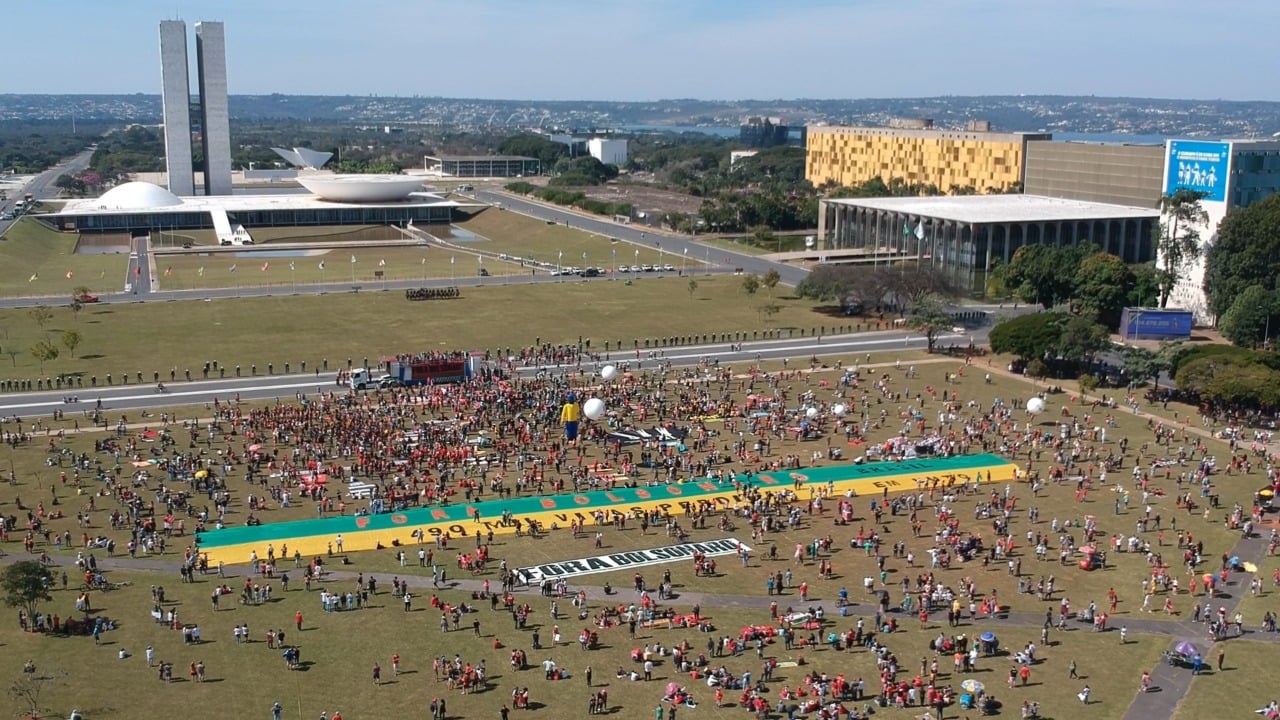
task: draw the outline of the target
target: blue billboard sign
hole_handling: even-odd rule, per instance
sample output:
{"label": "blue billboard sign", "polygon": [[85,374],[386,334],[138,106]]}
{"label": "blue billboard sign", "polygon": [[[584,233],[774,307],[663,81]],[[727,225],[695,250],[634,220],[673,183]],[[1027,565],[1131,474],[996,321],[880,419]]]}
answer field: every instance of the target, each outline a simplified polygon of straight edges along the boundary
{"label": "blue billboard sign", "polygon": [[1124,340],[1146,339],[1151,340],[1165,340],[1190,339],[1194,322],[1194,314],[1186,310],[1130,307],[1123,310],[1121,322],[1121,335]]}
{"label": "blue billboard sign", "polygon": [[1225,202],[1230,159],[1230,144],[1221,142],[1171,140],[1168,145],[1167,169],[1165,193],[1169,195],[1182,188],[1205,193],[1205,201]]}

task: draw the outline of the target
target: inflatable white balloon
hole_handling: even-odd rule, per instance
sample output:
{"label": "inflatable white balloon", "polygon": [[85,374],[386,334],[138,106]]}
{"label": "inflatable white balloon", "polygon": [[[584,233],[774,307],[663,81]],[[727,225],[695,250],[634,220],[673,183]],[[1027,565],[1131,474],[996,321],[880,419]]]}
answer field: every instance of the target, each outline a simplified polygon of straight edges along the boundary
{"label": "inflatable white balloon", "polygon": [[590,398],[583,404],[583,414],[588,418],[592,420],[598,420],[604,415],[605,405],[603,401],[598,398]]}
{"label": "inflatable white balloon", "polygon": [[1046,404],[1044,400],[1038,397],[1034,397],[1027,401],[1026,410],[1033,414],[1038,414],[1044,412]]}
{"label": "inflatable white balloon", "polygon": [[815,419],[819,414],[819,410],[815,407],[810,407],[806,410],[805,414],[808,419]]}
{"label": "inflatable white balloon", "polygon": [[831,409],[831,414],[837,417],[842,417],[847,413],[847,409],[845,405],[841,404],[835,404]]}
{"label": "inflatable white balloon", "polygon": [[614,380],[617,376],[617,368],[612,365],[607,365],[602,368],[600,373],[603,380],[607,382]]}

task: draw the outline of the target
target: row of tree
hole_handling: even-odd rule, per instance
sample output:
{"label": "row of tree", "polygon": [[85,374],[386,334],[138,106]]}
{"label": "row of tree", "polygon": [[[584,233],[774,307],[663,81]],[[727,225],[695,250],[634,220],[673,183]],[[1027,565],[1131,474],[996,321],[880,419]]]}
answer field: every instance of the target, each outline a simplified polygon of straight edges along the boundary
{"label": "row of tree", "polygon": [[1047,310],[1065,306],[1087,313],[1112,331],[1119,327],[1122,311],[1127,306],[1150,305],[1158,299],[1159,281],[1156,269],[1152,264],[1129,265],[1116,255],[1101,251],[1096,245],[1086,243],[1078,245],[1027,245],[1018,249],[1007,264],[997,266],[993,274],[994,282],[987,289],[998,297],[1008,294],[1023,302],[1040,305]]}

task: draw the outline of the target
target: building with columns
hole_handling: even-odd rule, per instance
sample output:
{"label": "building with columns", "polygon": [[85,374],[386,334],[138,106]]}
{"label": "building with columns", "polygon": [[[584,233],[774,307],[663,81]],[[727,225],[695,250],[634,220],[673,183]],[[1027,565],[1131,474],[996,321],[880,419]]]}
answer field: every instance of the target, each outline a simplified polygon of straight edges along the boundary
{"label": "building with columns", "polygon": [[1090,242],[1130,263],[1150,262],[1155,256],[1153,234],[1161,213],[1156,209],[1016,194],[995,195],[829,199],[820,201],[818,240],[820,250],[862,250],[861,256],[887,260],[912,259],[953,269],[957,275],[988,271],[997,263],[1007,263],[1019,247],[1035,244],[1071,245]]}

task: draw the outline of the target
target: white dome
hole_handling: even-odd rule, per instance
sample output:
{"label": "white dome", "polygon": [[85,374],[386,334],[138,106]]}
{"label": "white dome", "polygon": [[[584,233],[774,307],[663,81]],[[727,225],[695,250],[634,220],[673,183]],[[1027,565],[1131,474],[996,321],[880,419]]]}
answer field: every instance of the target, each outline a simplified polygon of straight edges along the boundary
{"label": "white dome", "polygon": [[94,205],[107,209],[125,210],[130,209],[146,209],[181,205],[183,201],[177,196],[165,189],[151,183],[136,181],[132,181],[118,186],[104,193]]}
{"label": "white dome", "polygon": [[341,202],[383,202],[403,200],[412,192],[421,189],[424,181],[419,177],[400,175],[355,175],[301,175],[296,178],[298,182],[311,192],[325,200]]}

